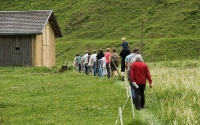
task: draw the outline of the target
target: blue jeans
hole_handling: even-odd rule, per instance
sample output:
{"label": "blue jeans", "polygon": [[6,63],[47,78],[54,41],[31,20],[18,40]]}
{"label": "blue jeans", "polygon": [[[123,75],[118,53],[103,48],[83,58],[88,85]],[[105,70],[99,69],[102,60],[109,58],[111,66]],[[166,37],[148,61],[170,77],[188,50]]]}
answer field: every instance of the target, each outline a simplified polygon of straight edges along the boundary
{"label": "blue jeans", "polygon": [[94,61],[92,66],[93,70],[93,75],[96,76],[96,61]]}
{"label": "blue jeans", "polygon": [[102,61],[100,60],[98,60],[98,73],[99,77],[103,77],[103,75],[101,65]]}
{"label": "blue jeans", "polygon": [[88,68],[87,64],[84,64],[85,70],[85,74],[88,75]]}
{"label": "blue jeans", "polygon": [[134,99],[135,98],[135,94],[134,87],[131,82],[130,80],[131,89],[132,99]]}

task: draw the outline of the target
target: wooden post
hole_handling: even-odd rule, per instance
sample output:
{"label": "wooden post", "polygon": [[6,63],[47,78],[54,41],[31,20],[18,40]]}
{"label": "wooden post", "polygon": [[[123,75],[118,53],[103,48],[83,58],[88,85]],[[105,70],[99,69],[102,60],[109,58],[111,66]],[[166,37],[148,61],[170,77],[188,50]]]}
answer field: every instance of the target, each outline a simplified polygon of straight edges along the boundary
{"label": "wooden post", "polygon": [[122,114],[122,110],[120,106],[119,109],[120,119],[121,125],[123,125],[123,121]]}
{"label": "wooden post", "polygon": [[142,56],[143,52],[143,22],[142,20],[141,29],[141,39],[140,46],[141,50],[140,51]]}

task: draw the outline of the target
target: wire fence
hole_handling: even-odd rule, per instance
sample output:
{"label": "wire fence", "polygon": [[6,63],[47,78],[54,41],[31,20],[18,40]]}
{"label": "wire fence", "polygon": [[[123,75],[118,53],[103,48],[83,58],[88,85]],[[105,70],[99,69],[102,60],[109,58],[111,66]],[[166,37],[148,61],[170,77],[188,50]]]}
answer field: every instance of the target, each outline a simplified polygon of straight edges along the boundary
{"label": "wire fence", "polygon": [[132,114],[134,119],[135,117],[134,108],[132,96],[132,93],[130,85],[128,83],[127,75],[125,74],[126,89],[126,93],[127,97],[125,102],[123,106],[121,107],[119,107],[119,111],[117,119],[115,123],[115,125],[117,125],[117,124],[120,118],[120,124],[123,125],[123,110],[125,107],[129,99],[130,99],[132,107]]}

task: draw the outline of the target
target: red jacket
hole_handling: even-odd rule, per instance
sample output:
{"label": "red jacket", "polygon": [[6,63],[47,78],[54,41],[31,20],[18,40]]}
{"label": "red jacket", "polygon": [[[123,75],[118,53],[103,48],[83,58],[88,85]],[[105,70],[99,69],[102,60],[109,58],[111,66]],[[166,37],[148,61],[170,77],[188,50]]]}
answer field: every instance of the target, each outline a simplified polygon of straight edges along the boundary
{"label": "red jacket", "polygon": [[132,82],[136,82],[138,84],[146,84],[146,78],[151,85],[152,83],[152,81],[150,73],[148,67],[145,63],[140,61],[137,61],[133,63],[132,64],[130,68],[130,79]]}

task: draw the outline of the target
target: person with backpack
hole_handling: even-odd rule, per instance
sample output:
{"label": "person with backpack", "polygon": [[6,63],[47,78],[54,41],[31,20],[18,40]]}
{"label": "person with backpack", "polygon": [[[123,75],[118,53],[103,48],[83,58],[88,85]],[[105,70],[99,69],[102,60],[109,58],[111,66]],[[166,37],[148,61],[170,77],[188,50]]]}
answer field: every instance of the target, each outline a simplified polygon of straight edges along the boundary
{"label": "person with backpack", "polygon": [[115,48],[112,49],[111,58],[111,62],[110,67],[111,65],[111,70],[112,74],[111,72],[112,76],[111,74],[112,77],[116,75],[116,71],[118,66],[118,62],[119,56],[117,53]]}
{"label": "person with backpack", "polygon": [[136,58],[136,61],[135,62],[131,64],[130,69],[130,80],[132,85],[134,89],[135,95],[134,102],[136,109],[136,110],[140,110],[140,108],[144,108],[145,102],[145,97],[144,93],[146,85],[146,80],[148,80],[150,87],[151,89],[152,87],[152,81],[149,69],[147,65],[143,62],[140,54],[137,54],[135,58]]}
{"label": "person with backpack", "polygon": [[125,37],[122,38],[122,42],[121,46],[122,50],[121,50],[119,55],[121,58],[121,71],[122,79],[120,80],[124,81],[124,77],[125,73],[124,75],[125,71],[125,60],[126,56],[130,54],[129,45],[129,43],[127,42]]}

